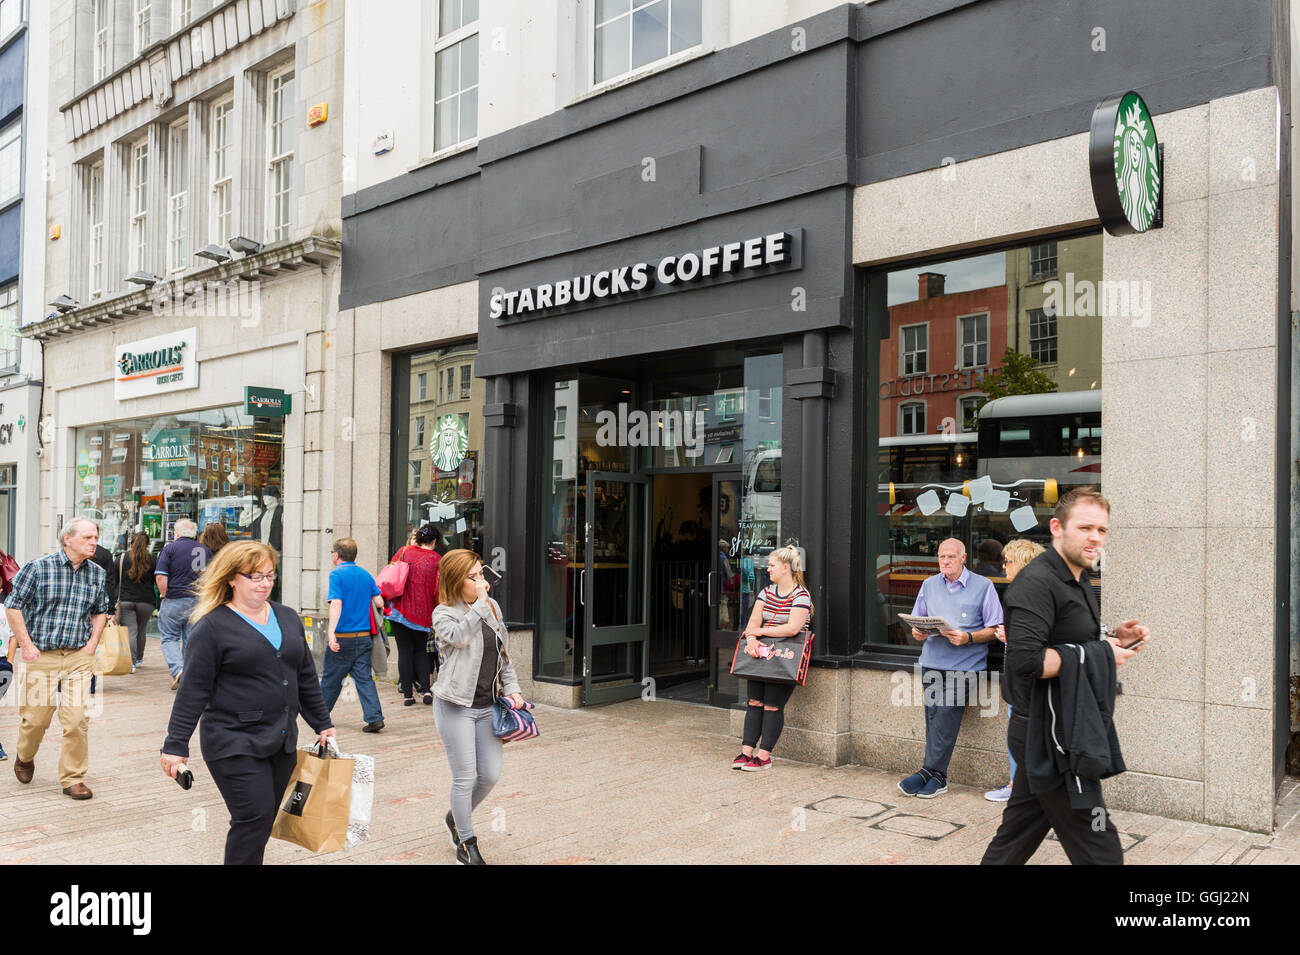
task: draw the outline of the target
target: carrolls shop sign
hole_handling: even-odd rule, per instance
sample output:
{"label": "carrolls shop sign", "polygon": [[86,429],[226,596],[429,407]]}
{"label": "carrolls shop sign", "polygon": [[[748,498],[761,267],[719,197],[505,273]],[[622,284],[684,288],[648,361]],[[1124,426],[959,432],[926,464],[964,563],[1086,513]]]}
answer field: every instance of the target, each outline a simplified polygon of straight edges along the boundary
{"label": "carrolls shop sign", "polygon": [[118,346],[115,353],[115,396],[118,400],[198,387],[197,342],[196,327]]}

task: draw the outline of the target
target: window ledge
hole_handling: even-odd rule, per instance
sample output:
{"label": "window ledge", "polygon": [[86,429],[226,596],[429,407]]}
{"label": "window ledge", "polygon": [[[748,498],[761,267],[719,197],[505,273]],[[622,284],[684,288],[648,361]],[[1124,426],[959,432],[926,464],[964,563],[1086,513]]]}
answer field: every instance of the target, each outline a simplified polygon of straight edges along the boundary
{"label": "window ledge", "polygon": [[711,54],[714,49],[700,45],[646,65],[626,74],[596,84],[590,89],[576,96],[566,105],[571,107],[620,87],[634,83],[653,75],[676,67]]}
{"label": "window ledge", "polygon": [[408,173],[416,171],[451,157],[477,148],[479,138],[475,137],[452,146],[446,147],[422,159],[407,168]]}

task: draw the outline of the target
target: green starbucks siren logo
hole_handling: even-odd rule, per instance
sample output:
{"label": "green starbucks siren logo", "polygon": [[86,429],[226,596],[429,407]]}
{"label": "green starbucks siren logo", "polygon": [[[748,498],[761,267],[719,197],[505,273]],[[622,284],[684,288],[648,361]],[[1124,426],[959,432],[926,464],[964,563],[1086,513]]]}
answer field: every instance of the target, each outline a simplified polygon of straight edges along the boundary
{"label": "green starbucks siren logo", "polygon": [[1090,169],[1094,199],[1103,225],[1113,236],[1144,232],[1156,225],[1162,210],[1161,156],[1152,117],[1141,97],[1132,91],[1102,101],[1094,110],[1091,127],[1089,151]]}
{"label": "green starbucks siren logo", "polygon": [[469,439],[467,428],[458,414],[445,414],[438,419],[431,443],[431,451],[434,464],[440,471],[453,471],[457,469],[468,451]]}
{"label": "green starbucks siren logo", "polygon": [[1144,103],[1135,93],[1129,93],[1121,101],[1116,122],[1113,141],[1114,168],[1121,202],[1125,215],[1137,231],[1146,231],[1154,219],[1160,188],[1160,164],[1153,123]]}

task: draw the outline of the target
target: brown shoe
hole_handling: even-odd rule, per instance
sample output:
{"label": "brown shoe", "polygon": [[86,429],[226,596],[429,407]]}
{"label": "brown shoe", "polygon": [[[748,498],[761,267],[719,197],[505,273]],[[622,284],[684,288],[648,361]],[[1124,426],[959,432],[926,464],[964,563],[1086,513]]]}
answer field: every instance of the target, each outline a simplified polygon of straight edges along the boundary
{"label": "brown shoe", "polygon": [[34,762],[25,762],[15,757],[14,766],[15,775],[19,782],[26,784],[31,782],[33,777],[35,767]]}
{"label": "brown shoe", "polygon": [[86,800],[92,798],[93,792],[83,783],[77,783],[72,786],[63,789],[63,794],[75,800]]}

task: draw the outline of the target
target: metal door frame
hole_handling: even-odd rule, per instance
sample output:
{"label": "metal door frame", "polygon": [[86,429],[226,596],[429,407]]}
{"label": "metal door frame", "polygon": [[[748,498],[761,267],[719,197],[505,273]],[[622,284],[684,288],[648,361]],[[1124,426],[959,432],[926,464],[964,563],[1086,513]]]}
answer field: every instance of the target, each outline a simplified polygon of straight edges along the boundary
{"label": "metal door frame", "polygon": [[[636,698],[642,696],[643,682],[634,682],[608,687],[592,688],[590,656],[594,647],[640,642],[641,679],[648,677],[649,635],[650,539],[652,504],[652,484],[645,475],[622,472],[587,471],[584,540],[584,562],[579,584],[579,595],[583,610],[582,702],[584,706]],[[642,570],[641,591],[642,611],[640,624],[598,628],[593,625],[593,603],[588,599],[589,588],[594,582],[593,519],[596,481],[615,482],[642,486],[643,508],[640,546]],[[632,554],[629,540],[629,559]]]}
{"label": "metal door frame", "polygon": [[[714,566],[707,575],[707,593],[709,609],[709,676],[708,695],[711,704],[718,689],[720,676],[718,662],[718,649],[734,649],[743,629],[743,622],[738,617],[743,608],[743,601],[739,602],[737,624],[740,628],[733,631],[720,630],[718,626],[718,613],[720,602],[719,572],[716,566],[717,556],[715,551],[711,562]],[[719,534],[721,525],[719,509],[719,484],[725,481],[735,481],[737,490],[733,503],[739,522],[740,494],[744,470],[738,466],[725,470],[715,470],[712,475],[712,527],[715,534]]]}

